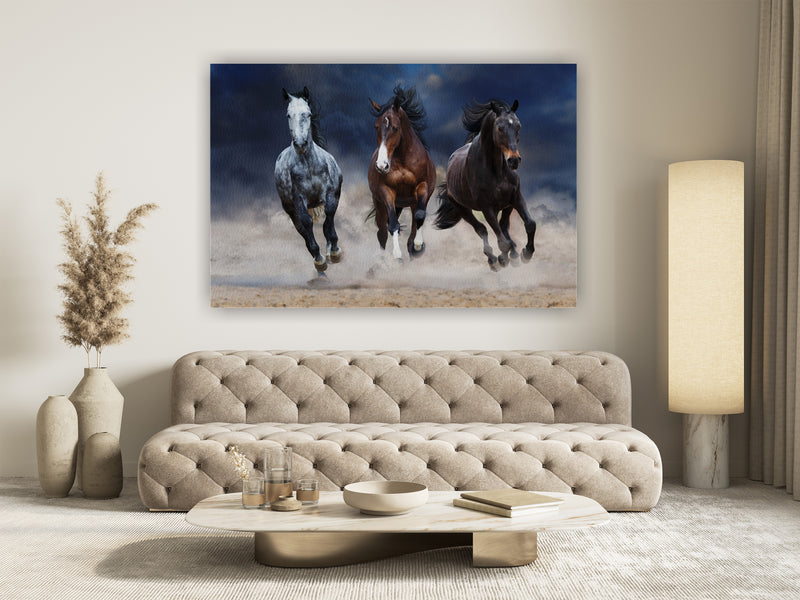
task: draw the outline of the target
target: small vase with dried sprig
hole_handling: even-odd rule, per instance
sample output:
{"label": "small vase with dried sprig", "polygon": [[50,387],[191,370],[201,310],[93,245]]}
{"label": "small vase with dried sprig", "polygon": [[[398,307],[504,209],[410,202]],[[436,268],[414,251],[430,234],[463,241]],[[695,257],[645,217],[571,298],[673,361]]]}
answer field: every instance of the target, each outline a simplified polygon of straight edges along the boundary
{"label": "small vase with dried sprig", "polygon": [[[96,178],[87,216],[83,217],[87,230],[85,235],[69,201],[57,199],[62,211],[62,225],[63,246],[67,259],[58,266],[65,279],[58,289],[63,293],[63,312],[57,317],[64,330],[62,338],[70,346],[81,346],[86,351],[88,366],[84,371],[84,377],[69,397],[75,406],[78,414],[79,439],[76,480],[83,490],[82,468],[83,446],[87,439],[95,433],[106,432],[113,434],[119,441],[122,415],[123,398],[100,363],[105,346],[119,343],[128,337],[129,321],[121,316],[122,311],[132,300],[132,296],[123,286],[133,279],[132,270],[136,260],[126,247],[133,241],[136,230],[142,227],[142,219],[158,207],[152,203],[143,204],[129,211],[123,222],[114,230],[110,229],[107,208],[111,193],[101,171]],[[94,348],[97,366],[91,367],[91,352]]]}
{"label": "small vase with dried sprig", "polygon": [[246,458],[239,450],[237,446],[233,445],[228,448],[234,461],[236,470],[242,481],[242,506],[247,509],[256,508],[264,508],[266,501],[266,491],[264,478],[255,476],[251,477],[249,471],[248,462]]}

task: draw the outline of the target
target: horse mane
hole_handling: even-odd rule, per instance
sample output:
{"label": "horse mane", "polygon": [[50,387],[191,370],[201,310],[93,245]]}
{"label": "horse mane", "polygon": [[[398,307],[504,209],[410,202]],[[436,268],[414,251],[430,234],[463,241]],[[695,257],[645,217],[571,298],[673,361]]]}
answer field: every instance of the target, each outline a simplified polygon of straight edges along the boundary
{"label": "horse mane", "polygon": [[303,92],[308,90],[307,89],[294,92],[290,92],[289,95],[293,97],[304,99],[307,103],[311,112],[311,132],[313,141],[320,147],[325,150],[327,150],[327,142],[321,128],[319,110],[316,102],[310,93],[306,96]]}
{"label": "horse mane", "polygon": [[511,106],[503,100],[497,99],[491,99],[484,103],[478,102],[474,99],[463,107],[462,122],[465,129],[469,132],[465,142],[468,143],[472,141],[480,131],[483,119],[491,112],[498,108],[502,111],[511,112]]}
{"label": "horse mane", "polygon": [[403,109],[409,120],[411,126],[427,151],[429,148],[424,136],[424,131],[427,127],[426,114],[425,108],[419,98],[415,87],[404,88],[398,84],[393,90],[393,96],[376,111],[373,107],[369,108],[373,116],[378,117],[382,115],[393,106],[396,99]]}

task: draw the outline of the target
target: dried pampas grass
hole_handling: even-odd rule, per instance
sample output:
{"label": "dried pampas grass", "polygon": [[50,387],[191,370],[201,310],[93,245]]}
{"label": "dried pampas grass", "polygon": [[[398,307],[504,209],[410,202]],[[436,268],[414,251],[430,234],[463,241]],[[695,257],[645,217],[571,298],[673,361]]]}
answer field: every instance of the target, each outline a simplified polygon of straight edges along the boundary
{"label": "dried pampas grass", "polygon": [[97,357],[96,363],[100,368],[103,347],[119,343],[128,337],[129,321],[121,316],[122,309],[132,301],[132,296],[122,286],[133,278],[132,269],[136,259],[125,248],[134,238],[135,231],[142,227],[142,218],[159,207],[154,203],[143,204],[131,210],[116,230],[110,230],[107,209],[110,193],[101,171],[96,177],[93,201],[89,203],[89,215],[84,218],[88,231],[85,237],[69,202],[58,198],[58,204],[62,210],[62,233],[66,260],[57,266],[66,279],[58,288],[63,294],[63,312],[57,317],[64,330],[63,339],[69,346],[83,346],[90,366],[90,351],[94,347]]}

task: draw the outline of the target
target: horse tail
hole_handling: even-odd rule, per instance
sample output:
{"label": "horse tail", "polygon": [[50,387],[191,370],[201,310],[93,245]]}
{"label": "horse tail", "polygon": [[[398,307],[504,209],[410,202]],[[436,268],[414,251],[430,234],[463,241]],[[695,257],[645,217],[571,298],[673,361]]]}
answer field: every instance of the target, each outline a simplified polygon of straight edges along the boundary
{"label": "horse tail", "polygon": [[436,212],[435,225],[437,229],[447,229],[452,227],[458,223],[461,219],[461,215],[449,196],[446,183],[440,184],[438,193],[439,205]]}
{"label": "horse tail", "polygon": [[369,212],[365,218],[363,223],[368,223],[370,220],[374,221],[376,216],[376,209],[373,205],[373,207]]}

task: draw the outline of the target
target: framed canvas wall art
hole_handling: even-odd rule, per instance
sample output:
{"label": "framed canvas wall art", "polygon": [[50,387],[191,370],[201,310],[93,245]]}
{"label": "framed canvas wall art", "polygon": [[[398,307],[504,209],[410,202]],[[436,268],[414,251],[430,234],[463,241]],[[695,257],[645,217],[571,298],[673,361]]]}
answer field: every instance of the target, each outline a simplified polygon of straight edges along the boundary
{"label": "framed canvas wall art", "polygon": [[577,305],[576,65],[570,64],[212,64],[210,72],[210,280],[213,307],[565,307]]}

